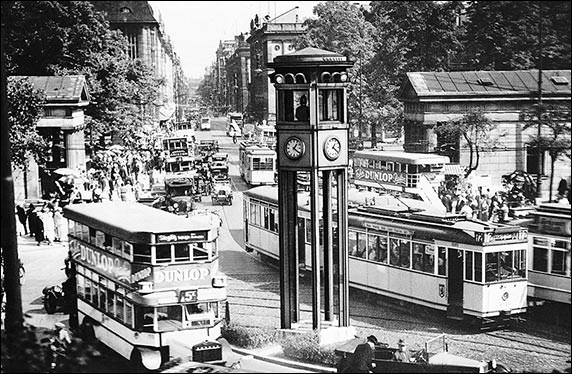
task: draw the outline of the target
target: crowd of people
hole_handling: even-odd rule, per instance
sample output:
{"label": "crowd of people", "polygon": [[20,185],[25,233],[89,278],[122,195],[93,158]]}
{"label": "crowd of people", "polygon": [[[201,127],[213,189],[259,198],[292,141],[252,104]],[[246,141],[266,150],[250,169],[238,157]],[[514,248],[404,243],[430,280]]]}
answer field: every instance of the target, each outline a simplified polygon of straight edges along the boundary
{"label": "crowd of people", "polygon": [[454,213],[466,216],[468,218],[477,219],[482,221],[497,222],[506,222],[510,220],[510,209],[506,194],[497,191],[493,193],[489,188],[484,188],[479,186],[475,191],[470,183],[449,183],[442,181],[438,189],[438,195],[446,209],[447,213]]}

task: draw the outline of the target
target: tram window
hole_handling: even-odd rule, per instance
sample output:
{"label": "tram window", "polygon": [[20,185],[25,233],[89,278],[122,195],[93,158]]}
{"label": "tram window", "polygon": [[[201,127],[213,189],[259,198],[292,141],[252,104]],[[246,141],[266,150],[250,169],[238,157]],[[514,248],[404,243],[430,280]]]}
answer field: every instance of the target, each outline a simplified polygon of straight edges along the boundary
{"label": "tram window", "polygon": [[367,254],[367,250],[366,235],[365,233],[358,232],[357,235],[357,247],[358,247],[356,256],[362,258],[366,258]]}
{"label": "tram window", "polygon": [[278,232],[277,225],[276,216],[276,212],[274,209],[270,208],[269,209],[269,229],[274,232]]}
{"label": "tram window", "polygon": [[548,272],[548,250],[544,248],[537,247],[533,247],[533,270],[545,272]]}
{"label": "tram window", "polygon": [[406,268],[410,268],[411,266],[411,241],[409,240],[400,240],[400,257],[401,261],[400,266]]}
{"label": "tram window", "polygon": [[399,266],[400,260],[399,258],[400,254],[399,243],[399,239],[391,238],[390,239],[390,264],[392,265]]}
{"label": "tram window", "polygon": [[266,229],[270,229],[269,218],[269,209],[268,207],[264,207],[263,209],[264,221],[264,228]]}
{"label": "tram window", "polygon": [[[311,243],[312,233],[311,219],[305,219],[306,225],[305,224],[306,230],[306,243]],[[350,238],[351,236],[351,231],[350,233]],[[351,244],[350,247],[351,248],[352,248]],[[355,235],[355,232],[354,233]]]}
{"label": "tram window", "polygon": [[487,253],[485,257],[485,282],[497,281],[499,277],[498,272],[499,268],[498,257],[499,253]]}
{"label": "tram window", "polygon": [[482,282],[482,254],[478,252],[474,252],[474,280],[478,282]]}
{"label": "tram window", "polygon": [[255,203],[254,205],[251,201],[249,209],[250,213],[250,222],[253,224],[255,224]]}
{"label": "tram window", "polygon": [[379,255],[379,243],[380,237],[376,235],[373,235],[369,234],[368,237],[368,259],[372,261],[379,261],[380,256]]}
{"label": "tram window", "polygon": [[552,252],[552,262],[551,273],[565,275],[566,273],[566,253],[562,251],[554,250]]}
{"label": "tram window", "polygon": [[387,264],[388,260],[388,237],[387,233],[383,234],[384,235],[379,236],[379,262]]}
{"label": "tram window", "polygon": [[438,247],[438,275],[447,275],[446,268],[447,270],[446,255],[447,251],[445,247]]}
{"label": "tram window", "polygon": [[468,280],[473,280],[473,252],[471,251],[465,251],[465,279]]}
{"label": "tram window", "polygon": [[432,246],[419,243],[413,243],[413,269],[429,273],[434,273],[434,250]]}
{"label": "tram window", "polygon": [[358,249],[357,246],[357,233],[354,231],[349,231],[348,241],[349,247],[349,255],[353,256],[357,256]]}
{"label": "tram window", "polygon": [[514,276],[526,277],[526,250],[517,250],[515,251],[514,252],[514,256],[513,265],[515,269],[515,273]]}
{"label": "tram window", "polygon": [[570,248],[570,242],[559,240],[555,240],[554,243],[553,247],[556,248],[561,248],[567,250],[571,249]]}
{"label": "tram window", "polygon": [[164,245],[156,245],[155,250],[155,261],[158,263],[170,262],[171,260],[171,246],[170,244],[166,244]]}
{"label": "tram window", "polygon": [[148,245],[139,244],[135,244],[134,246],[133,257],[133,261],[136,262],[151,263],[151,247]]}

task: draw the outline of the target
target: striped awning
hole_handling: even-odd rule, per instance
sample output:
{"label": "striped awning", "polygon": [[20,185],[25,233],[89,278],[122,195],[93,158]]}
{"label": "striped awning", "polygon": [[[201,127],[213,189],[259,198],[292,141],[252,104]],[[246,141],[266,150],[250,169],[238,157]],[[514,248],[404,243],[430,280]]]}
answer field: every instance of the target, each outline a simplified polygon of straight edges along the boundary
{"label": "striped awning", "polygon": [[443,173],[446,175],[463,175],[464,173],[464,168],[457,164],[445,164],[443,168]]}

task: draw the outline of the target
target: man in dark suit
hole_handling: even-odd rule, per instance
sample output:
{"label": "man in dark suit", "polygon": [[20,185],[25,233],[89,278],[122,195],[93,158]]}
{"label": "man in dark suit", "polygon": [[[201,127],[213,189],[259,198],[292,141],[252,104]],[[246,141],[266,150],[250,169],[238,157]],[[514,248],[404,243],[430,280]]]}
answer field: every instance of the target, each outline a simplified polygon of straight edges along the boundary
{"label": "man in dark suit", "polygon": [[375,366],[375,363],[373,363],[374,353],[374,348],[378,341],[376,337],[371,335],[366,338],[366,343],[359,344],[356,348],[353,355],[352,354],[352,359],[348,368],[348,372],[357,373],[367,373],[372,372]]}

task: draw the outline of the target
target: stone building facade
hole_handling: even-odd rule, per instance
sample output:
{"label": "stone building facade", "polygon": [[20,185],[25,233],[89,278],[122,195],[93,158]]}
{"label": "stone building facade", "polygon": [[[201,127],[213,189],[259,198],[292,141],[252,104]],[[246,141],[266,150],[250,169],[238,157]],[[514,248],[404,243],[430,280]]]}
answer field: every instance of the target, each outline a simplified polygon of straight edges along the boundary
{"label": "stone building facade", "polygon": [[10,76],[9,80],[14,80],[26,78],[33,84],[34,89],[43,91],[46,96],[46,101],[42,115],[37,124],[39,134],[46,139],[50,147],[46,166],[41,168],[31,159],[28,171],[13,170],[15,197],[17,201],[27,198],[32,199],[40,198],[52,188],[53,178],[52,171],[64,167],[77,170],[86,170],[85,142],[84,129],[85,125],[84,108],[91,102],[84,75],[71,75],[69,76]]}
{"label": "stone building facade", "polygon": [[170,41],[148,1],[92,1],[96,10],[103,12],[112,29],[119,29],[128,40],[128,55],[133,59],[139,59],[147,66],[151,68],[155,77],[164,79],[165,83],[161,88],[160,98],[154,103],[144,109],[151,113],[157,123],[173,118],[175,111],[175,88],[176,58]]}
{"label": "stone building facade", "polygon": [[292,10],[272,19],[267,18],[262,24],[251,20],[250,36],[247,40],[250,46],[250,72],[251,80],[249,90],[249,98],[248,111],[250,116],[256,121],[266,120],[270,124],[276,124],[276,108],[275,89],[267,76],[274,71],[267,66],[278,56],[295,52],[294,43],[295,39],[306,32],[303,22],[299,20],[298,8]]}
{"label": "stone building facade", "polygon": [[251,81],[250,68],[250,48],[243,33],[235,38],[236,42],[236,47],[233,54],[229,57],[226,63],[227,84],[227,88],[230,110],[234,112],[242,113],[246,111],[249,95],[248,88]]}
{"label": "stone building facade", "polygon": [[[405,129],[404,148],[407,152],[439,153],[450,156],[452,161],[464,166],[468,166],[470,154],[465,140],[461,137],[457,142],[444,148],[444,140],[439,138],[434,130],[437,123],[459,119],[470,110],[480,109],[496,126],[488,137],[496,140],[494,149],[483,149],[480,153],[479,165],[472,175],[475,184],[500,188],[503,175],[509,174],[516,170],[523,170],[536,175],[538,168],[538,158],[537,151],[528,146],[532,136],[536,135],[537,130],[536,126],[524,130],[525,114],[533,111],[538,101],[538,69],[524,71],[468,71],[446,72],[409,72],[401,88],[399,98],[404,103]],[[544,104],[562,104],[569,103],[571,98],[570,77],[570,70],[543,70],[542,75],[542,100]],[[570,159],[556,161],[554,179],[557,184],[561,177],[570,179]],[[548,155],[542,155],[543,175],[547,178],[550,171],[550,159]],[[548,189],[548,182],[542,182],[543,191]],[[543,128],[544,135],[550,129]]]}

